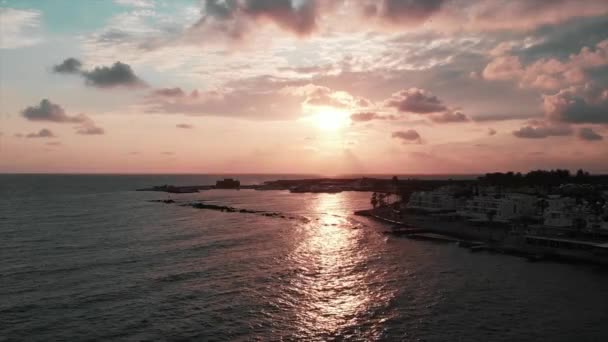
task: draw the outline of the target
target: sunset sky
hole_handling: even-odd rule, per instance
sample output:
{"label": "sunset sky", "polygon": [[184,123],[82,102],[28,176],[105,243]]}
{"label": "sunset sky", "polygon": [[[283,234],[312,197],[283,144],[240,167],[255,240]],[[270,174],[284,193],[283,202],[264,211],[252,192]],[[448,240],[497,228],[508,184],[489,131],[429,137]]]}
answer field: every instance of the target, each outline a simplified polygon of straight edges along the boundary
{"label": "sunset sky", "polygon": [[332,175],[350,173],[473,173],[544,168],[583,168],[593,172],[608,172],[608,0],[219,0],[197,1],[142,0],[72,1],[0,0],[0,172],[207,173],[311,173]]}

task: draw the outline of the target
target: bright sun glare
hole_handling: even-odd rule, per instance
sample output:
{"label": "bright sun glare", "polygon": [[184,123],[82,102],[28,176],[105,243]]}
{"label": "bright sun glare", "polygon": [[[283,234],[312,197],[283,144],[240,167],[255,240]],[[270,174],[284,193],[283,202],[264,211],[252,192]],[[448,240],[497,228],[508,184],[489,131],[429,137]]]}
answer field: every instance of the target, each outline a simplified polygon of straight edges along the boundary
{"label": "bright sun glare", "polygon": [[317,125],[323,130],[334,131],[344,126],[348,123],[348,117],[346,113],[333,109],[322,109],[317,113],[316,118]]}

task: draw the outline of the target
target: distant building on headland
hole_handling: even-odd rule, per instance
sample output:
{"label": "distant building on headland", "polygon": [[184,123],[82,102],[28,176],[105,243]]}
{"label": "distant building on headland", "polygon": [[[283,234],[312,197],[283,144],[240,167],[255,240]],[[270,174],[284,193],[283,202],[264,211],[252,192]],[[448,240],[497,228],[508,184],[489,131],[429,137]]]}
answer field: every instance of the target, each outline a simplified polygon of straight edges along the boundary
{"label": "distant building on headland", "polygon": [[240,187],[240,181],[235,179],[229,178],[225,178],[227,179],[216,181],[216,189],[239,189]]}

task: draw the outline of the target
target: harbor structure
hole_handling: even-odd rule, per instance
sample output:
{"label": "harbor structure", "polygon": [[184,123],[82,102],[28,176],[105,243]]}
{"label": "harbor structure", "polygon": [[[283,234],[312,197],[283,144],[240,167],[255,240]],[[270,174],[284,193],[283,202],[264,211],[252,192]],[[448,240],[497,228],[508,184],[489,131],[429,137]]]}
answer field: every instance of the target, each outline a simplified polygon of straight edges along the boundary
{"label": "harbor structure", "polygon": [[216,181],[216,189],[239,189],[240,187],[240,181],[235,179],[229,178],[224,178],[226,179]]}

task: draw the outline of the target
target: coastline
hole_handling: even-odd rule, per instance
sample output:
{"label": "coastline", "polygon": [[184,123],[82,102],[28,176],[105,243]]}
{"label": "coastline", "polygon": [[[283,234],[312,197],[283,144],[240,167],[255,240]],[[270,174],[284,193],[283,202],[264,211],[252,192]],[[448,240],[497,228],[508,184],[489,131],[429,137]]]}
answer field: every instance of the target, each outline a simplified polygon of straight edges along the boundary
{"label": "coastline", "polygon": [[[384,233],[396,236],[404,236],[411,239],[437,241],[451,241],[456,242],[462,247],[467,248],[472,252],[485,251],[523,257],[530,261],[539,261],[543,260],[570,263],[583,263],[604,266],[608,266],[608,254],[602,254],[598,255],[583,251],[569,251],[553,246],[538,247],[525,244],[526,235],[520,234],[513,234],[511,229],[506,225],[502,224],[478,223],[474,224],[463,220],[456,220],[442,219],[436,216],[409,213],[402,217],[396,219],[391,208],[378,208],[376,209],[360,210],[353,213],[356,215],[365,216],[384,223],[392,225],[391,230]],[[438,238],[434,235],[447,238]]]}

